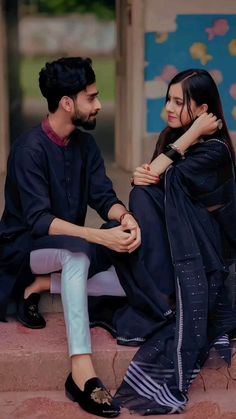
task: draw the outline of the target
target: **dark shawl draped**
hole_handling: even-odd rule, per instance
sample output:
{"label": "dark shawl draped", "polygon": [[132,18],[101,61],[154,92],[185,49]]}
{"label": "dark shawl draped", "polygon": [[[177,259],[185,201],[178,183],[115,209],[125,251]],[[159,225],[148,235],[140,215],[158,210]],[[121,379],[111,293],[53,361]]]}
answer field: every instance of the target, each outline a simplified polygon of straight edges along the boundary
{"label": "dark shawl draped", "polygon": [[142,339],[146,341],[137,352],[116,395],[126,407],[145,415],[180,412],[186,404],[188,388],[206,359],[210,348],[216,340],[226,334],[230,334],[236,327],[235,253],[236,249],[236,201],[234,171],[230,150],[223,140],[211,139],[191,147],[185,159],[167,169],[163,186],[134,187],[130,197],[130,206],[139,221],[142,232],[142,247],[133,255],[127,256],[124,265],[117,263],[117,269],[121,282],[127,293],[130,307],[120,310],[116,315],[115,322],[119,344]]}

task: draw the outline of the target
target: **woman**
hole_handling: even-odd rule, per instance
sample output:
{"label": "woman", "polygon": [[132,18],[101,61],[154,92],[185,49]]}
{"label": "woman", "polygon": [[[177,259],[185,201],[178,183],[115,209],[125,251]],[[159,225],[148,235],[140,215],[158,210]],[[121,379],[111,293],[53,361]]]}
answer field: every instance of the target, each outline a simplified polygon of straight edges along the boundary
{"label": "woman", "polygon": [[130,195],[130,209],[137,219],[142,231],[142,247],[126,259],[128,270],[120,264],[118,273],[129,300],[130,307],[120,311],[116,318],[117,331],[126,329],[126,335],[120,343],[145,341],[135,356],[116,395],[124,406],[145,415],[181,412],[186,405],[188,388],[205,361],[210,348],[216,342],[221,349],[236,326],[235,295],[235,284],[228,270],[235,260],[236,237],[235,190],[233,151],[216,85],[207,70],[190,69],[177,74],[169,84],[166,97],[167,126],[160,134],[151,163],[142,165],[134,171],[133,183],[134,187]]}

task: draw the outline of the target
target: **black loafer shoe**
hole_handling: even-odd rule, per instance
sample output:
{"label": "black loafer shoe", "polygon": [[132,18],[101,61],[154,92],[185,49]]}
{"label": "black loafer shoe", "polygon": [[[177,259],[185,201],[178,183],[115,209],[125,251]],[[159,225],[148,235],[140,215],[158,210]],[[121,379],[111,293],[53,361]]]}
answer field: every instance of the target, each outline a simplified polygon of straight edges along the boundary
{"label": "black loafer shoe", "polygon": [[74,381],[70,372],[65,384],[65,389],[67,397],[71,400],[78,403],[84,410],[92,414],[103,417],[112,418],[118,416],[120,413],[120,407],[118,402],[114,400],[108,390],[104,386],[100,380],[96,377],[89,379],[85,384],[84,391],[81,391]]}
{"label": "black loafer shoe", "polygon": [[29,328],[36,329],[40,329],[45,327],[46,326],[46,322],[42,315],[39,312],[38,305],[40,298],[40,294],[36,293],[32,293],[27,299],[22,298],[18,305],[17,319],[25,326]]}

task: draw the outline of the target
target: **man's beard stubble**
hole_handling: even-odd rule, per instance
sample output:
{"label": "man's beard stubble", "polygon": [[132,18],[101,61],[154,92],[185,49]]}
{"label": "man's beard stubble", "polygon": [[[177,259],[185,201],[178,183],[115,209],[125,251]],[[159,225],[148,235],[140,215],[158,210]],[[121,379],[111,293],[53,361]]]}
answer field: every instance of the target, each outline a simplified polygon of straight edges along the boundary
{"label": "man's beard stubble", "polygon": [[85,129],[86,130],[91,130],[95,129],[96,125],[96,120],[95,116],[93,120],[83,120],[83,119],[76,116],[77,117],[72,117],[71,121],[75,127],[81,127]]}

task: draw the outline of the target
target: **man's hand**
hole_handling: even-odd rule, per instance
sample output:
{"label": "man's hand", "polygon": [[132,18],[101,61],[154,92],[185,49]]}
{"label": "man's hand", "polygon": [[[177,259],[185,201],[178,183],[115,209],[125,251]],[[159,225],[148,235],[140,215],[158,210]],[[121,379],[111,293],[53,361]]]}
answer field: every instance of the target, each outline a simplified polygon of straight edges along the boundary
{"label": "man's hand", "polygon": [[[78,226],[63,220],[56,218],[53,220],[50,226],[49,233],[51,235],[64,235],[78,237],[82,238],[86,240],[91,243],[95,243],[106,246],[106,247],[116,251],[117,252],[133,252],[141,243],[139,226],[133,216],[129,214],[124,214],[122,221],[122,225],[109,229],[100,229],[88,227],[84,227]],[[123,211],[127,211],[124,206],[122,208]]]}
{"label": "man's hand", "polygon": [[[140,244],[141,240],[140,239],[140,230],[132,216],[132,218],[136,224],[134,227],[134,223],[128,222],[128,228],[127,224],[116,227],[108,229],[101,229],[96,231],[96,240],[95,242],[107,247],[108,248],[114,250],[114,251],[123,253],[126,252],[130,253],[136,249]],[[128,229],[130,232],[124,231]],[[124,220],[123,223],[124,224]]]}
{"label": "man's hand", "polygon": [[130,237],[132,240],[128,247],[128,252],[131,253],[139,247],[141,243],[141,232],[138,224],[134,217],[130,213],[126,213],[122,218],[121,225],[122,226],[124,231],[129,231],[130,233]]}

